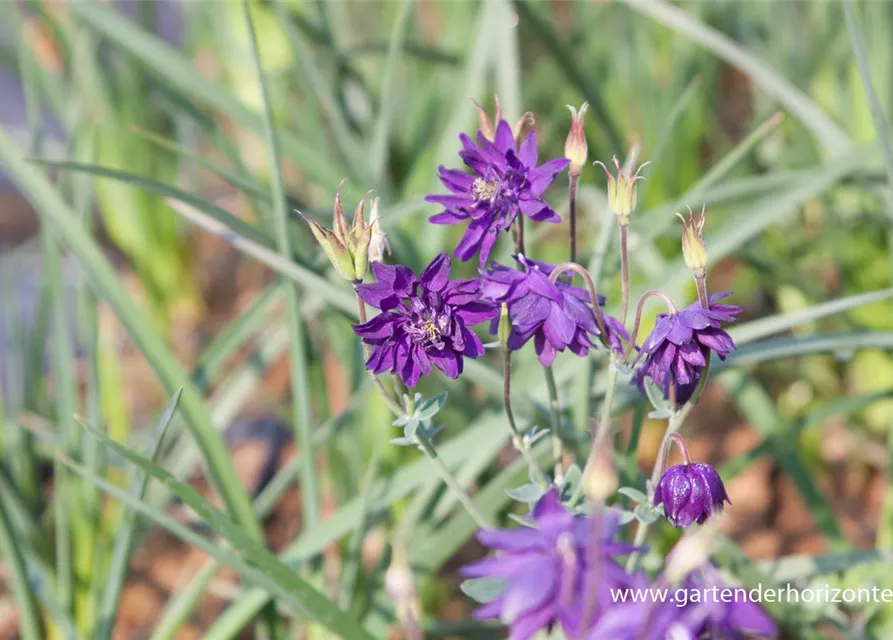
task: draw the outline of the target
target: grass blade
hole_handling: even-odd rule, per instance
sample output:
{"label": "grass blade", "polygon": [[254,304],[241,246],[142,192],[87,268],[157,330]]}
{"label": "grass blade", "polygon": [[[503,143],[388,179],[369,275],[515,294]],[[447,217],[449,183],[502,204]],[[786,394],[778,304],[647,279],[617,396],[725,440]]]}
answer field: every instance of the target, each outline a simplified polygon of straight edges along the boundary
{"label": "grass blade", "polygon": [[[332,631],[347,639],[373,640],[352,617],[339,609],[272,554],[259,542],[225,514],[214,507],[193,488],[111,438],[93,426],[84,424],[85,428],[106,446],[132,463],[148,475],[166,484],[183,503],[195,511],[199,518],[240,552],[244,560],[238,559],[232,552],[223,550],[179,523],[172,527],[172,519],[161,511],[145,504],[128,493],[101,481],[101,488],[189,543],[199,547],[221,562],[231,567],[249,580],[296,607],[311,618],[318,621]],[[66,460],[65,464],[93,482],[99,480],[82,467]]]}
{"label": "grass blade", "polygon": [[848,135],[804,93],[779,74],[768,64],[747,51],[726,35],[705,24],[687,12],[662,0],[621,0],[630,8],[685,36],[744,73],[766,92],[773,96],[804,124],[832,155],[846,153],[852,150],[853,144]]}
{"label": "grass blade", "polygon": [[[236,98],[227,90],[197,70],[187,58],[163,41],[108,7],[92,3],[72,3],[71,11],[77,19],[107,39],[110,43],[133,56],[148,69],[162,78],[171,87],[231,116],[243,125],[260,133],[263,127],[262,119]],[[283,136],[283,149],[299,165],[309,178],[327,190],[333,190],[339,181],[339,177],[322,150],[308,146],[295,136]]]}
{"label": "grass blade", "polygon": [[9,517],[6,511],[6,502],[0,499],[0,550],[11,575],[11,586],[19,615],[19,630],[22,640],[38,640],[42,639],[40,620],[32,595],[32,589],[24,560],[19,547],[20,542],[15,537]]}
{"label": "grass blade", "polygon": [[[303,460],[300,485],[305,526],[311,527],[317,523],[319,511],[319,493],[317,488],[312,429],[311,399],[304,331],[297,290],[293,283],[286,283],[285,291],[286,307],[285,323],[289,335],[290,375],[292,398],[292,420],[295,433],[295,442],[299,444]],[[264,131],[271,176],[271,193],[273,204],[273,222],[270,229],[277,239],[280,256],[285,260],[290,260],[291,252],[288,230],[288,213],[285,198],[278,137],[273,117],[268,88],[262,67],[255,29],[251,16],[248,0],[243,0],[242,4],[244,17],[251,44],[254,69],[262,98],[264,119]]]}
{"label": "grass blade", "polygon": [[261,533],[253,514],[250,502],[239,482],[222,438],[211,422],[198,392],[149,322],[146,316],[127,295],[114,270],[95,243],[46,177],[23,159],[21,151],[4,129],[0,126],[0,162],[22,191],[34,205],[36,211],[56,236],[61,238],[77,257],[95,290],[111,307],[137,347],[144,355],[165,389],[171,394],[183,383],[182,407],[183,413],[206,458],[211,477],[230,513],[257,538]]}
{"label": "grass blade", "polygon": [[[94,638],[111,638],[119,602],[129,562],[137,522],[135,513],[128,509],[122,522],[116,531],[115,543],[99,607],[99,617]],[[182,386],[175,393],[161,414],[152,432],[147,451],[148,459],[152,460],[156,457],[168,426],[173,418],[182,393]],[[130,484],[129,494],[136,500],[141,500],[145,492],[149,477],[146,473],[138,471]]]}
{"label": "grass blade", "polygon": [[390,36],[387,59],[380,92],[381,98],[378,119],[373,130],[370,148],[370,156],[369,161],[372,173],[371,177],[374,184],[379,185],[385,181],[388,158],[388,147],[390,130],[393,119],[393,109],[396,102],[397,94],[395,88],[396,73],[402,50],[409,31],[408,26],[413,0],[404,0],[399,7]]}

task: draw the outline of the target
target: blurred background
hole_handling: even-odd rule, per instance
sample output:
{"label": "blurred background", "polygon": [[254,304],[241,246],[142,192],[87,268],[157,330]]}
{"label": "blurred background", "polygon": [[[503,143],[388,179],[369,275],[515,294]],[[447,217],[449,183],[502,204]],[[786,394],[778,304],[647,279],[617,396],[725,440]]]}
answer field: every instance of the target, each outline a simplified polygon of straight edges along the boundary
{"label": "blurred background", "polygon": [[[733,500],[721,529],[754,567],[776,567],[775,577],[857,585],[889,582],[893,535],[893,421],[892,163],[885,117],[893,106],[893,2],[854,3],[850,25],[840,2],[477,1],[250,2],[282,158],[281,171],[289,206],[328,225],[338,183],[347,211],[374,189],[395,261],[417,268],[456,245],[460,230],[426,223],[438,209],[421,198],[439,190],[436,166],[459,166],[457,135],[477,129],[474,99],[492,113],[496,93],[510,123],[527,110],[535,114],[542,159],[561,156],[571,117],[565,105],[590,104],[586,125],[590,160],[648,160],[631,229],[633,291],[661,288],[685,306],[697,297],[679,253],[680,225],[672,212],[706,204],[711,291],[731,291],[746,311],[735,332],[741,352],[717,373],[684,428],[692,456],[718,466]],[[59,464],[59,450],[117,486],[127,487],[133,468],[85,436],[70,417],[74,412],[142,452],[173,390],[184,382],[201,398],[174,420],[156,458],[159,465],[218,500],[201,424],[221,432],[240,485],[258,501],[270,549],[295,551],[302,577],[363,619],[375,637],[401,637],[393,604],[381,591],[394,533],[414,530],[407,547],[429,637],[499,637],[468,619],[473,604],[458,591],[457,565],[481,555],[471,527],[414,450],[393,447],[389,413],[364,382],[361,354],[350,328],[349,289],[330,269],[295,212],[287,225],[298,282],[298,324],[285,321],[286,286],[273,269],[194,221],[229,226],[255,246],[277,251],[264,115],[243,8],[239,2],[0,2],[0,351],[3,385],[0,499],[6,509],[4,560],[18,548],[49,637],[99,637],[102,587],[113,566],[111,550],[126,520],[123,507]],[[114,617],[114,638],[249,637],[253,617],[231,614],[249,586],[208,564],[206,553],[151,524],[151,516],[138,522]],[[447,389],[442,456],[494,515],[519,509],[502,491],[524,480],[501,423],[498,360],[454,382],[435,376],[420,387],[426,395]],[[593,268],[610,308],[619,296],[618,257],[599,167],[585,167],[581,183],[581,263]],[[664,428],[631,394],[621,424],[624,484],[644,487]],[[893,608],[867,604],[798,611],[830,637],[891,638]],[[598,402],[603,363],[585,364],[566,354],[557,367],[568,422],[583,433]],[[518,357],[517,395],[528,397],[524,422],[545,426],[545,389],[530,352]],[[22,618],[12,568],[0,571],[0,638],[19,638]],[[567,226],[539,225],[528,242],[538,260],[562,261],[566,253]],[[151,483],[144,500],[210,540],[217,533]],[[563,175],[547,196],[562,216],[568,207]],[[654,553],[667,549],[679,535],[668,527],[657,529]],[[472,275],[476,265],[456,263],[453,274]],[[494,257],[506,261],[512,247],[504,239]]]}

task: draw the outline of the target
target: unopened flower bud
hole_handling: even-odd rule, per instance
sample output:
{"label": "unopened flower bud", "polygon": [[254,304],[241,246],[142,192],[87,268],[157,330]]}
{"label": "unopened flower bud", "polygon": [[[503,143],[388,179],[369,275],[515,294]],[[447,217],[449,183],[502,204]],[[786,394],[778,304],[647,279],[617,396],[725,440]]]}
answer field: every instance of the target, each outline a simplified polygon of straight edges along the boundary
{"label": "unopened flower bud", "polygon": [[700,218],[696,220],[692,211],[689,206],[689,216],[687,221],[682,214],[677,213],[684,226],[682,237],[682,250],[685,263],[694,273],[697,278],[703,278],[706,274],[706,268],[708,260],[707,251],[702,239],[702,232],[706,217],[705,208],[701,213]]}
{"label": "unopened flower bud", "polygon": [[515,126],[513,130],[513,136],[517,143],[520,144],[531,130],[535,127],[535,119],[533,113],[528,111],[524,113]]}
{"label": "unopened flower bud", "polygon": [[421,619],[421,605],[416,591],[405,543],[398,539],[393,542],[391,561],[385,575],[385,590],[394,605],[394,610],[398,619],[408,630],[416,627]]}
{"label": "unopened flower bud", "polygon": [[731,504],[720,476],[713,467],[705,463],[690,463],[686,462],[669,468],[664,472],[655,488],[652,502],[655,507],[663,503],[666,517],[674,527],[687,527],[694,523],[703,524],[713,515],[722,512],[725,501]]}
{"label": "unopened flower bud", "polygon": [[618,476],[611,449],[606,440],[600,443],[596,442],[590,454],[590,459],[585,468],[582,483],[583,489],[591,500],[602,503],[607,501],[617,491],[619,484]]}
{"label": "unopened flower bud", "polygon": [[341,186],[340,184],[335,197],[333,213],[333,229],[328,229],[305,216],[302,212],[298,212],[310,226],[312,233],[329,260],[343,278],[355,283],[363,280],[367,272],[369,261],[369,251],[375,224],[366,225],[363,215],[365,201],[369,194],[366,194],[357,207],[351,227],[348,227],[340,197]]}
{"label": "unopened flower bud", "polygon": [[368,258],[370,262],[383,261],[385,255],[390,253],[390,249],[388,241],[387,235],[381,228],[379,209],[380,198],[374,198],[372,202],[371,214],[369,227],[371,231],[370,241],[368,249]]}
{"label": "unopened flower bud", "polygon": [[504,352],[509,352],[508,341],[512,332],[512,325],[507,304],[503,303],[501,306],[500,315],[498,323],[497,335],[502,348]]}
{"label": "unopened flower bud", "polygon": [[612,175],[604,163],[598,162],[594,163],[600,165],[605,172],[608,181],[607,188],[608,202],[610,210],[617,216],[619,224],[623,226],[629,226],[630,216],[636,206],[637,198],[637,188],[635,183],[641,178],[640,172],[648,163],[644,163],[633,173],[622,169],[616,156],[612,158],[618,175]]}
{"label": "unopened flower bud", "polygon": [[588,148],[584,130],[584,118],[588,108],[588,103],[584,102],[578,113],[572,105],[566,105],[572,115],[571,127],[565,145],[565,156],[570,162],[570,173],[579,175],[587,159],[588,152]]}
{"label": "unopened flower bud", "polygon": [[480,126],[480,130],[483,136],[488,140],[492,142],[495,137],[495,126],[502,118],[502,111],[498,97],[494,95],[495,109],[495,118],[491,121],[489,114],[483,109],[479,103],[471,99],[478,111]]}

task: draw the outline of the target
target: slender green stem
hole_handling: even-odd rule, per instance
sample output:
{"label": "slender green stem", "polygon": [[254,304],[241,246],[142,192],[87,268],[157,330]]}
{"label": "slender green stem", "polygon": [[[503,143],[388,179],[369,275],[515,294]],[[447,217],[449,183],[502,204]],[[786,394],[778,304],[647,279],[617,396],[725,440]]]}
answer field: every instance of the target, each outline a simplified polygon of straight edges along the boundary
{"label": "slender green stem", "polygon": [[630,282],[628,251],[628,225],[619,224],[620,246],[621,278],[621,313],[620,320],[621,324],[625,325],[628,314]]}
{"label": "slender green stem", "polygon": [[576,225],[577,193],[580,173],[576,171],[571,171],[569,175],[569,225],[570,243],[569,258],[570,262],[577,262],[577,236]]}
{"label": "slender green stem", "polygon": [[587,287],[594,313],[597,325],[601,334],[601,340],[607,344],[608,336],[604,319],[604,315],[599,302],[595,287],[594,281],[588,271],[583,267],[573,262],[558,264],[553,270],[550,276],[550,282],[554,284],[561,275],[566,271],[570,271],[582,277]]}
{"label": "slender green stem", "polygon": [[699,300],[701,307],[706,309],[709,308],[709,301],[706,284],[706,273],[696,277],[695,278]]}
{"label": "slender green stem", "polygon": [[525,459],[531,471],[536,477],[543,487],[548,487],[550,483],[547,477],[540,467],[537,461],[530,450],[529,441],[524,438],[517,426],[511,406],[511,351],[507,349],[504,352],[504,393],[503,398],[505,411],[513,437],[513,443],[515,447],[522,455]]}
{"label": "slender green stem", "polygon": [[[452,473],[439,457],[432,443],[423,435],[417,432],[415,437],[426,456],[434,465],[445,483],[479,526],[486,529],[492,528],[486,519],[480,512]],[[398,417],[405,417],[414,413],[414,395],[411,389],[407,392],[409,407],[404,409],[385,387],[379,377],[370,372],[375,386],[388,408]],[[361,323],[365,322],[367,317],[364,301],[357,295],[358,315]],[[369,347],[364,343],[363,348],[367,358],[369,354]]]}
{"label": "slender green stem", "polygon": [[523,255],[525,252],[524,229],[524,215],[517,215],[515,223],[515,233],[514,237],[515,245],[515,253]]}
{"label": "slender green stem", "polygon": [[638,302],[634,324],[629,341],[623,355],[622,361],[627,361],[635,345],[640,327],[643,310],[645,302],[651,297],[659,297],[666,303],[669,313],[674,314],[679,313],[672,300],[666,293],[656,290],[649,290],[644,293]]}
{"label": "slender green stem", "polygon": [[[656,486],[665,468],[669,449],[668,445],[675,437],[694,405],[688,402],[680,411],[674,412],[669,419],[666,432],[662,441],[653,470],[650,483],[652,487]],[[638,548],[645,542],[649,526],[640,521],[633,544]],[[634,552],[629,556],[626,566],[627,571],[631,573],[636,570],[640,554]]]}
{"label": "slender green stem", "polygon": [[488,529],[493,528],[485,517],[480,512],[449,469],[438,455],[430,440],[423,435],[417,434],[416,437],[422,450],[435,467],[448,487],[470,515],[481,528]]}
{"label": "slender green stem", "polygon": [[550,410],[553,452],[553,456],[555,461],[554,474],[554,483],[559,486],[563,483],[564,475],[562,456],[562,444],[560,436],[561,425],[558,392],[553,370],[551,366],[543,368],[544,370],[550,401]]}

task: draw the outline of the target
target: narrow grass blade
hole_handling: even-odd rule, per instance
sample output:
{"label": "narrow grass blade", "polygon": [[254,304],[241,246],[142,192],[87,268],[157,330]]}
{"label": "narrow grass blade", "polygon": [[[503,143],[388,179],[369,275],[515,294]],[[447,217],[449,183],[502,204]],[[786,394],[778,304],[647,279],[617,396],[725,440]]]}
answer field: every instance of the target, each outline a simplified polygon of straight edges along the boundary
{"label": "narrow grass blade", "polygon": [[210,386],[225,363],[253,335],[259,332],[262,326],[269,323],[270,313],[282,300],[284,285],[280,282],[267,287],[262,294],[250,303],[244,311],[228,324],[204,350],[197,360],[192,372],[192,380],[199,389],[205,390]]}
{"label": "narrow grass blade", "polygon": [[619,154],[625,149],[623,139],[602,98],[596,82],[579,65],[578,56],[568,49],[567,44],[557,32],[552,24],[541,16],[536,4],[521,0],[515,0],[514,5],[520,19],[528,24],[531,32],[540,40],[545,48],[551,52],[556,63],[567,78],[581,93],[604,129],[612,148]]}
{"label": "narrow grass blade", "polygon": [[107,167],[70,161],[57,161],[41,158],[32,158],[34,162],[44,166],[85,173],[114,180],[144,189],[150,192],[186,203],[201,211],[240,234],[263,246],[273,247],[273,240],[254,225],[249,224],[220,207],[199,197],[170,185],[165,184],[134,174]]}
{"label": "narrow grass blade", "polygon": [[[772,453],[780,466],[794,483],[804,500],[818,527],[826,537],[833,548],[846,548],[847,544],[839,528],[835,514],[813,481],[812,476],[800,457],[795,443],[786,441]],[[727,371],[716,378],[728,391],[733,398],[739,412],[765,437],[783,433],[785,426],[775,407],[772,398],[758,382],[739,371]]]}
{"label": "narrow grass blade", "polygon": [[183,413],[206,458],[211,478],[232,515],[255,536],[260,537],[260,530],[252,512],[250,502],[239,482],[222,438],[211,423],[200,396],[144,314],[129,297],[118,279],[114,270],[95,243],[46,177],[23,159],[21,151],[4,129],[0,126],[0,163],[34,205],[43,222],[48,225],[56,236],[62,238],[79,260],[96,291],[111,307],[137,347],[144,355],[165,388],[172,393],[183,383],[182,407]]}
{"label": "narrow grass blade", "polygon": [[[260,117],[236,98],[229,91],[198,71],[189,59],[163,41],[116,12],[110,7],[89,3],[72,3],[71,12],[78,20],[103,36],[111,44],[135,57],[145,67],[165,80],[167,84],[175,89],[227,114],[243,125],[258,132],[262,131],[263,123]],[[283,148],[309,178],[327,190],[336,188],[339,178],[333,164],[320,149],[308,147],[296,136],[283,136]]]}
{"label": "narrow grass blade", "polygon": [[14,534],[9,517],[7,513],[5,501],[0,500],[0,550],[9,571],[11,587],[16,603],[19,616],[19,630],[22,640],[42,640],[40,618],[33,598],[30,581],[20,547],[25,541],[18,540]]}
{"label": "narrow grass blade", "polygon": [[[285,289],[285,323],[289,335],[290,375],[292,398],[292,419],[296,443],[299,443],[303,462],[301,470],[301,491],[304,520],[308,528],[316,525],[319,513],[319,494],[317,486],[312,437],[312,424],[311,399],[304,331],[297,289],[293,284],[287,283]],[[277,237],[278,251],[283,260],[290,261],[291,251],[288,230],[288,213],[286,204],[277,130],[274,122],[267,83],[263,72],[257,40],[248,0],[242,0],[244,18],[250,39],[255,73],[262,97],[264,120],[264,132],[271,177],[271,195],[273,203],[273,222],[269,231]]]}
{"label": "narrow grass blade", "polygon": [[893,287],[873,292],[837,299],[811,306],[805,309],[758,319],[729,329],[729,333],[738,344],[753,343],[760,339],[789,330],[795,327],[830,316],[842,313],[861,306],[893,298]]}
{"label": "narrow grass blade", "polygon": [[179,629],[189,620],[198,601],[205,592],[221,565],[218,561],[212,559],[207,561],[198,572],[192,576],[184,588],[176,590],[169,596],[167,604],[153,630],[149,640],[172,640]]}
{"label": "narrow grass blade", "polygon": [[[99,617],[94,637],[100,639],[112,637],[112,633],[117,616],[117,610],[127,570],[137,523],[136,514],[128,509],[116,532],[115,542],[99,607]],[[168,426],[173,418],[182,393],[181,387],[175,393],[161,414],[152,432],[151,439],[147,449],[147,459],[152,460],[156,457]],[[148,474],[138,470],[130,484],[129,493],[136,500],[142,500],[149,478]]]}
{"label": "narrow grass blade", "polygon": [[826,148],[830,154],[839,154],[851,151],[853,144],[849,137],[818,105],[765,62],[752,54],[724,34],[702,22],[684,10],[662,0],[621,0],[628,6],[690,39],[749,76],[762,89],[780,101],[795,117],[799,119]]}
{"label": "narrow grass blade", "polygon": [[372,133],[369,161],[372,173],[371,177],[375,186],[384,183],[388,159],[388,150],[389,136],[394,116],[394,108],[397,98],[395,87],[397,68],[405,41],[409,32],[408,26],[413,0],[403,0],[399,7],[390,36],[387,57],[382,82],[378,118]]}
{"label": "narrow grass blade", "polygon": [[65,464],[132,508],[164,527],[188,543],[203,549],[216,559],[234,569],[250,582],[270,591],[274,595],[295,606],[305,614],[346,639],[371,640],[371,636],[360,627],[358,622],[319,593],[237,524],[212,505],[189,485],[176,479],[172,475],[90,425],[82,425],[106,446],[132,463],[148,475],[166,484],[183,503],[195,511],[199,518],[239,551],[244,560],[239,559],[233,552],[224,550],[175,521],[160,510],[145,504],[127,492],[96,478],[81,466],[67,460]]}

